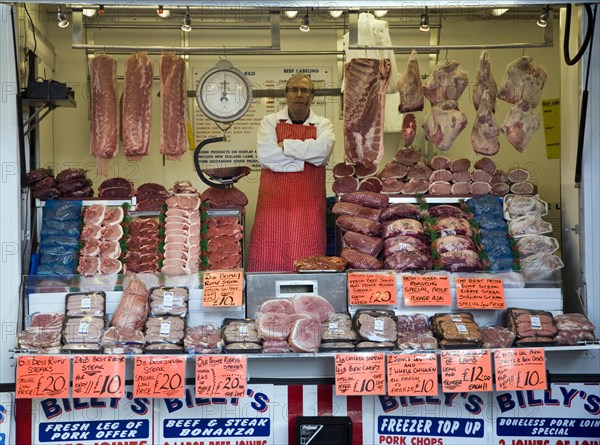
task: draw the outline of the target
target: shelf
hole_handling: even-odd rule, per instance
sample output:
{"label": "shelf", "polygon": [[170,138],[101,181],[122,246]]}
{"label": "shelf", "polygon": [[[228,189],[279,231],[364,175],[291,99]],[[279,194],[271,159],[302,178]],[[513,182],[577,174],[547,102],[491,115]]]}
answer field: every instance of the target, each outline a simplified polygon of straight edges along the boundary
{"label": "shelf", "polygon": [[61,99],[56,99],[28,98],[22,97],[22,105],[29,107],[46,107],[55,108],[60,107],[71,108],[75,108],[77,105],[74,97],[69,96],[69,97]]}
{"label": "shelf", "polygon": [[[59,198],[59,200],[64,201],[82,201],[82,206],[90,206],[96,204],[102,204],[106,206],[121,206],[124,204],[128,204],[134,209],[137,202],[136,197],[133,197],[129,199],[105,199],[98,197],[85,197],[84,199],[76,198],[66,198]],[[36,207],[41,208],[45,206],[46,201],[42,200],[36,199]],[[158,212],[150,212],[154,215],[158,215]]]}

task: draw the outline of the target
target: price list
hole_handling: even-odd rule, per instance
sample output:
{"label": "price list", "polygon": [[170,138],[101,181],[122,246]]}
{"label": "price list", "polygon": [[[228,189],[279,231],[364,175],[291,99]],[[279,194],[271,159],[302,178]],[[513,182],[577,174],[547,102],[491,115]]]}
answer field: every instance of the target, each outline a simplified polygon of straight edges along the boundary
{"label": "price list", "polygon": [[17,363],[16,388],[16,398],[69,398],[70,360],[67,356],[49,356],[22,356],[18,358]]}
{"label": "price list", "polygon": [[543,390],[547,389],[547,385],[545,361],[545,357],[543,348],[525,348],[523,349],[499,349],[494,352],[494,360],[497,390]]}
{"label": "price list", "polygon": [[352,395],[385,395],[385,359],[383,353],[374,353],[372,354],[336,354],[335,359],[335,370],[336,394],[345,396]]}
{"label": "price list", "polygon": [[78,397],[103,398],[120,397],[124,397],[124,387],[125,357],[121,355],[120,356],[106,355],[86,355],[84,356],[74,356],[73,361],[73,396]]}
{"label": "price list", "polygon": [[211,397],[240,398],[246,395],[246,356],[199,356],[196,360],[196,397]]}
{"label": "price list", "polygon": [[440,306],[451,305],[451,298],[449,278],[447,277],[408,275],[402,275],[403,282],[404,304],[407,306]]}
{"label": "price list", "polygon": [[504,294],[503,283],[501,279],[458,278],[457,277],[456,282],[457,308],[485,309],[496,310],[505,309],[506,306]]}
{"label": "price list", "polygon": [[167,398],[180,398],[184,396],[185,370],[185,357],[146,356],[144,357],[135,357],[134,374],[134,397]]}
{"label": "price list", "polygon": [[452,393],[459,392],[492,391],[492,377],[491,358],[490,351],[486,349],[442,351],[441,356],[441,366],[442,384],[443,392],[448,392]]}
{"label": "price list", "polygon": [[242,306],[243,278],[243,270],[231,270],[229,271],[205,271],[203,277],[203,306],[222,307]]}
{"label": "price list", "polygon": [[395,274],[391,273],[380,273],[376,274],[360,273],[348,273],[348,289],[349,301],[351,305],[396,305],[396,297]]}
{"label": "price list", "polygon": [[436,354],[432,353],[422,353],[418,354],[395,354],[387,356],[387,394],[391,396],[408,396],[425,395],[434,396],[438,394],[438,371]]}

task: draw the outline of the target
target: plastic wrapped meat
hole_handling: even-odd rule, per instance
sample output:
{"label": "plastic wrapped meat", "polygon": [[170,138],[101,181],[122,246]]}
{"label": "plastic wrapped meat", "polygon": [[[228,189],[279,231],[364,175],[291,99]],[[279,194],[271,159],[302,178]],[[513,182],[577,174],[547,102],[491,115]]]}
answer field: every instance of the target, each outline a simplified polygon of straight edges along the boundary
{"label": "plastic wrapped meat", "polygon": [[526,235],[545,234],[553,231],[551,223],[544,221],[540,216],[534,215],[526,215],[510,221],[508,225],[509,234],[514,237]]}
{"label": "plastic wrapped meat", "polygon": [[520,260],[520,264],[523,271],[528,271],[551,272],[561,269],[565,266],[562,261],[558,256],[552,254],[544,253],[538,253],[527,257]]}
{"label": "plastic wrapped meat", "polygon": [[360,336],[363,339],[375,342],[394,342],[397,338],[397,334],[396,321],[393,312],[379,311],[362,311],[360,310],[355,313],[354,320],[355,328]]}
{"label": "plastic wrapped meat", "polygon": [[201,325],[187,328],[184,340],[184,348],[189,353],[220,353],[224,345],[221,335],[221,329],[215,323],[206,323]]}
{"label": "plastic wrapped meat", "polygon": [[490,326],[486,327],[482,327],[481,332],[483,340],[482,341],[482,348],[507,348],[511,347],[516,337],[515,333],[509,329],[504,327],[498,326]]}
{"label": "plastic wrapped meat", "polygon": [[518,239],[516,243],[520,258],[525,258],[540,253],[552,254],[558,250],[559,246],[558,242],[555,238],[543,235],[529,235]]}
{"label": "plastic wrapped meat", "polygon": [[495,196],[489,195],[484,195],[469,199],[467,203],[473,214],[478,215],[496,215],[501,218],[503,217],[503,208],[501,199]]}
{"label": "plastic wrapped meat", "polygon": [[150,312],[152,316],[161,316],[170,315],[184,317],[187,313],[188,308],[187,304],[188,300],[188,292],[187,288],[167,287],[162,287],[160,288],[154,288],[150,294]]}
{"label": "plastic wrapped meat", "polygon": [[548,204],[544,201],[532,196],[510,195],[504,196],[504,206],[505,218],[509,220],[515,219],[522,216],[529,215],[536,215],[542,217],[548,214]]}
{"label": "plastic wrapped meat", "polygon": [[244,342],[259,343],[260,340],[255,320],[247,320],[243,319],[239,320],[235,319],[225,319],[223,323],[222,334],[223,338],[226,343],[237,343]]}
{"label": "plastic wrapped meat", "polygon": [[386,255],[384,262],[385,268],[397,271],[412,271],[431,270],[433,265],[431,254],[418,251],[401,251]]}
{"label": "plastic wrapped meat", "polygon": [[457,235],[470,237],[472,234],[471,226],[468,220],[463,218],[449,217],[445,217],[443,218],[439,218],[435,224],[434,228],[440,237],[451,235]]}
{"label": "plastic wrapped meat", "polygon": [[482,270],[483,266],[477,253],[471,250],[460,250],[456,251],[452,251],[441,253],[439,257],[439,262],[440,268],[451,272],[468,271]]}
{"label": "plastic wrapped meat", "polygon": [[471,250],[477,252],[478,250],[475,244],[470,237],[463,236],[457,235],[450,235],[437,238],[432,242],[432,247],[436,249],[440,253],[451,251],[462,250]]}
{"label": "plastic wrapped meat", "polygon": [[321,338],[322,342],[343,341],[354,341],[358,340],[358,334],[354,331],[352,321],[348,314],[332,314],[329,320],[322,323]]}
{"label": "plastic wrapped meat", "polygon": [[185,321],[178,317],[169,316],[167,317],[163,317],[147,318],[145,335],[147,343],[170,343],[177,344],[183,342],[185,334]]}
{"label": "plastic wrapped meat", "polygon": [[399,235],[406,235],[415,237],[424,238],[425,234],[423,226],[420,222],[414,219],[410,218],[402,218],[390,222],[386,224],[383,230],[383,235],[384,239],[385,239]]}

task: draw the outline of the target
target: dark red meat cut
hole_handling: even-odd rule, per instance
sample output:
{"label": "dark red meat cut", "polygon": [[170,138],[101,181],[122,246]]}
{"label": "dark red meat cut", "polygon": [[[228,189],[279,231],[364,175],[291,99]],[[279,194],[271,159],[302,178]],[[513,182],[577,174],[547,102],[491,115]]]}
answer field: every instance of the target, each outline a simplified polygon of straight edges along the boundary
{"label": "dark red meat cut", "polygon": [[405,141],[406,146],[411,146],[416,136],[417,127],[415,115],[411,113],[407,113],[404,117],[402,125],[402,135]]}
{"label": "dark red meat cut", "polygon": [[361,180],[359,186],[359,191],[369,191],[379,193],[382,191],[382,182],[379,178],[375,177],[369,177]]}
{"label": "dark red meat cut", "polygon": [[426,164],[419,160],[417,163],[410,167],[407,176],[407,178],[411,179],[415,179],[428,180],[432,173],[432,171]]}
{"label": "dark red meat cut", "polygon": [[28,172],[26,175],[26,184],[30,186],[43,179],[47,177],[53,177],[54,175],[52,169],[48,168],[38,168]]}
{"label": "dark red meat cut", "polygon": [[396,252],[409,251],[419,251],[425,253],[430,253],[430,245],[418,237],[406,235],[398,235],[384,240],[384,254],[386,257]]}
{"label": "dark red meat cut", "polygon": [[379,177],[383,180],[390,178],[401,178],[405,177],[408,173],[409,167],[403,164],[394,161],[387,163],[384,167],[384,169],[380,172]]}
{"label": "dark red meat cut", "polygon": [[430,183],[427,179],[419,179],[411,178],[404,186],[402,190],[402,194],[409,195],[426,193],[428,191]]}
{"label": "dark red meat cut", "polygon": [[383,246],[383,242],[381,238],[362,234],[357,232],[349,231],[343,235],[343,241],[345,245],[350,248],[376,257],[380,253]]}
{"label": "dark red meat cut", "polygon": [[423,160],[423,155],[421,151],[417,149],[410,147],[404,147],[400,148],[394,157],[394,161],[408,166],[414,165],[418,162]]}
{"label": "dark red meat cut", "polygon": [[214,203],[230,203],[235,204],[242,207],[248,205],[248,199],[246,195],[236,187],[225,188],[221,188],[209,187],[201,194],[201,201],[210,201]]}
{"label": "dark red meat cut", "polygon": [[469,237],[457,235],[449,235],[436,238],[432,243],[432,247],[436,249],[440,253],[452,251],[463,250],[471,250],[477,252],[478,250],[473,240]]}
{"label": "dark red meat cut", "polygon": [[468,218],[468,214],[461,209],[455,206],[447,204],[442,204],[438,205],[432,206],[427,210],[431,217],[438,218],[450,217],[450,216],[458,218]]}
{"label": "dark red meat cut", "polygon": [[133,183],[126,178],[118,177],[110,178],[103,181],[100,185],[98,189],[99,193],[100,193],[105,189],[118,187],[133,190]]}
{"label": "dark red meat cut", "polygon": [[475,169],[480,169],[485,171],[492,175],[496,172],[497,168],[496,163],[491,159],[487,157],[482,157],[482,158],[476,161],[474,165]]}
{"label": "dark red meat cut", "polygon": [[339,177],[353,176],[355,173],[355,168],[353,165],[344,163],[339,163],[333,166],[332,172],[334,179],[341,178]]}
{"label": "dark red meat cut", "polygon": [[86,178],[87,170],[81,169],[65,169],[58,173],[55,178],[57,182],[63,182],[72,180],[77,179],[82,179]]}
{"label": "dark red meat cut", "polygon": [[352,176],[343,176],[335,179],[332,185],[332,189],[337,195],[350,193],[358,190],[359,184],[359,180]]}
{"label": "dark red meat cut", "polygon": [[377,269],[381,269],[383,263],[375,257],[371,255],[366,254],[350,248],[346,248],[342,250],[340,256],[347,261],[349,267],[357,269],[373,270]]}
{"label": "dark red meat cut", "polygon": [[457,251],[452,251],[441,253],[440,256],[439,263],[441,268],[450,272],[471,271],[482,270],[482,265],[477,253],[471,250],[459,250]]}
{"label": "dark red meat cut", "polygon": [[76,191],[84,189],[91,186],[93,182],[89,179],[86,178],[82,179],[75,179],[63,182],[59,182],[57,185],[57,189],[61,192],[62,195],[67,196]]}
{"label": "dark red meat cut", "polygon": [[56,180],[51,176],[47,176],[34,183],[33,182],[31,186],[33,190],[39,190],[51,188],[56,188],[57,184]]}
{"label": "dark red meat cut", "polygon": [[428,191],[429,194],[434,196],[451,195],[452,184],[446,181],[435,181],[430,184]]}
{"label": "dark red meat cut", "polygon": [[380,213],[381,213],[380,209],[375,209],[348,202],[336,202],[332,208],[332,213],[336,215],[345,215],[358,216],[370,219],[375,221],[379,221]]}
{"label": "dark red meat cut", "polygon": [[98,192],[98,196],[102,198],[111,199],[130,199],[133,195],[133,191],[131,188],[123,187],[111,187],[109,188],[105,188]]}
{"label": "dark red meat cut", "polygon": [[460,158],[451,162],[450,169],[453,172],[467,171],[469,170],[471,166],[471,162],[469,159],[465,158]]}
{"label": "dark red meat cut", "polygon": [[33,195],[37,199],[44,200],[48,200],[55,199],[61,196],[61,194],[59,190],[55,188],[47,188],[43,189],[35,190]]}
{"label": "dark red meat cut", "polygon": [[388,206],[389,202],[389,198],[385,195],[377,193],[366,191],[357,191],[350,193],[344,194],[340,199],[341,202],[349,202],[372,208],[382,209]]}
{"label": "dark red meat cut", "polygon": [[382,180],[382,193],[387,194],[400,194],[404,186],[404,182],[400,179],[396,178],[386,178]]}
{"label": "dark red meat cut", "polygon": [[136,211],[155,211],[157,212],[162,210],[166,198],[159,198],[157,199],[152,199],[138,200],[136,206]]}
{"label": "dark red meat cut", "polygon": [[449,170],[443,169],[439,169],[441,170],[434,170],[431,174],[429,178],[430,183],[431,182],[442,181],[449,182],[451,181],[453,176],[451,172]]}
{"label": "dark red meat cut", "polygon": [[381,212],[380,219],[381,222],[386,222],[403,218],[421,219],[422,216],[421,211],[418,205],[409,203],[395,203],[390,205]]}
{"label": "dark red meat cut", "polygon": [[360,233],[367,235],[378,235],[381,231],[381,226],[379,223],[369,219],[356,216],[342,215],[336,219],[336,224],[342,229],[348,231],[352,231]]}
{"label": "dark red meat cut", "polygon": [[361,179],[373,176],[377,173],[377,165],[365,165],[359,162],[358,162],[354,165],[355,171],[355,176],[359,179]]}
{"label": "dark red meat cut", "polygon": [[384,263],[385,269],[392,269],[398,271],[408,271],[431,270],[433,265],[433,261],[430,255],[421,252],[414,250],[416,251],[401,251],[385,257]]}
{"label": "dark red meat cut", "polygon": [[451,165],[451,161],[448,157],[441,155],[437,155],[432,158],[429,163],[430,167],[434,170],[449,170]]}
{"label": "dark red meat cut", "polygon": [[425,239],[425,234],[423,226],[420,222],[415,219],[409,218],[402,218],[390,222],[386,224],[383,229],[383,235],[385,239],[399,235],[405,235],[417,237]]}

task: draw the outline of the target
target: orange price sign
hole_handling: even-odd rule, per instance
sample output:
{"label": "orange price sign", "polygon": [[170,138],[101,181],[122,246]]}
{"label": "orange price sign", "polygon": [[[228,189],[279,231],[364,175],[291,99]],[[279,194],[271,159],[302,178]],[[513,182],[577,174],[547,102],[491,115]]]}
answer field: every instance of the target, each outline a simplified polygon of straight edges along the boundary
{"label": "orange price sign", "polygon": [[125,356],[101,355],[84,355],[73,357],[73,397],[106,398],[119,397],[124,397],[125,367]]}
{"label": "orange price sign", "polygon": [[66,356],[62,356],[44,355],[45,356],[19,356],[17,362],[16,389],[16,398],[69,398],[70,369],[70,358]]}
{"label": "orange price sign", "polygon": [[226,271],[205,271],[203,275],[203,306],[220,307],[242,306],[243,278],[243,270],[228,270]]}
{"label": "orange price sign", "polygon": [[347,278],[348,282],[348,289],[349,301],[351,305],[396,305],[396,298],[395,273],[349,273]]}
{"label": "orange price sign", "polygon": [[139,357],[135,357],[134,372],[134,397],[167,398],[182,398],[184,395],[185,371],[185,357],[155,356],[143,356]]}
{"label": "orange price sign", "polygon": [[198,356],[196,359],[196,397],[211,397],[240,398],[246,396],[246,385],[247,365],[245,356],[226,356]]}
{"label": "orange price sign", "polygon": [[404,302],[405,306],[442,306],[451,305],[452,301],[451,296],[449,278],[446,276],[431,276],[409,275],[402,275],[403,282]]}
{"label": "orange price sign", "polygon": [[486,309],[497,310],[506,308],[503,285],[502,279],[464,278],[456,278],[456,286],[457,304],[458,308]]}
{"label": "orange price sign", "polygon": [[434,396],[438,394],[438,371],[436,354],[432,353],[419,353],[415,354],[392,354],[387,356],[387,394],[391,396],[410,396],[427,395]]}
{"label": "orange price sign", "polygon": [[442,386],[443,392],[451,392],[449,393],[464,392],[492,391],[492,378],[491,355],[489,349],[476,349],[472,350],[441,351],[441,364]]}
{"label": "orange price sign", "polygon": [[335,359],[335,370],[336,394],[345,396],[352,395],[385,395],[385,359],[383,353],[361,354],[349,354],[336,354]]}
{"label": "orange price sign", "polygon": [[520,348],[518,349],[498,349],[494,351],[494,360],[497,390],[530,390],[547,389],[545,357],[543,348]]}

